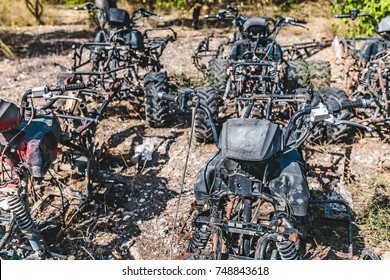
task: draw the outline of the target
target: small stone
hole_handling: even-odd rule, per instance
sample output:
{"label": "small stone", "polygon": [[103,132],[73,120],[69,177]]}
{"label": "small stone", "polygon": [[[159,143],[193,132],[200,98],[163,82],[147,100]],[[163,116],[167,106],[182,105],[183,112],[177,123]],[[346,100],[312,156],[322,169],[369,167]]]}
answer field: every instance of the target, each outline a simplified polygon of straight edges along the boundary
{"label": "small stone", "polygon": [[382,162],[382,168],[385,169],[389,170],[390,168],[390,161],[385,160],[385,161]]}
{"label": "small stone", "polygon": [[134,246],[133,245],[130,249],[130,253],[131,255],[134,259],[135,260],[139,260],[141,259],[141,255],[139,250],[138,247]]}
{"label": "small stone", "polygon": [[119,253],[115,250],[112,251],[112,255],[115,259],[119,260],[123,258],[122,257],[120,253]]}
{"label": "small stone", "polygon": [[145,202],[145,200],[146,199],[142,198],[139,200],[139,204],[140,202],[141,204]]}

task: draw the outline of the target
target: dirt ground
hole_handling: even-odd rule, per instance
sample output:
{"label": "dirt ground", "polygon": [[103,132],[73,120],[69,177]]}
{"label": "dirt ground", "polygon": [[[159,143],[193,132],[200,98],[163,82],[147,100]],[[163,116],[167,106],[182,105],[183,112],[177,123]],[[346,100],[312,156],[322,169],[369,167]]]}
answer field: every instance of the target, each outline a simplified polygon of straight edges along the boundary
{"label": "dirt ground", "polygon": [[[101,200],[93,202],[81,211],[52,247],[52,251],[66,256],[70,259],[161,259],[176,258],[187,241],[189,210],[194,197],[192,186],[194,178],[206,160],[217,149],[214,145],[192,143],[183,188],[181,189],[190,133],[190,116],[177,116],[168,128],[151,129],[145,126],[142,108],[125,101],[112,103],[96,134],[96,142],[105,143],[108,149],[101,161],[100,181],[99,185],[116,197],[113,203]],[[366,135],[350,145],[329,145],[306,148],[308,163],[310,187],[313,192],[320,191],[342,197],[348,202],[356,216],[363,215],[366,203],[377,193],[373,185],[382,184],[389,195],[389,174],[390,148],[387,140],[374,136]],[[71,66],[71,45],[92,40],[94,32],[84,25],[76,26],[27,28],[7,31],[8,35],[14,37],[17,59],[0,59],[0,98],[19,103],[23,93],[32,87],[55,84],[60,70],[54,63]],[[170,75],[183,73],[195,80],[203,78],[190,61],[192,52],[210,29],[196,30],[180,26],[173,26],[178,33],[178,41],[168,46],[162,58],[165,69]],[[309,241],[305,259],[338,259],[336,250],[345,250],[346,242],[336,240],[346,240],[344,229],[332,230],[325,233],[317,230]],[[363,247],[370,247],[382,254],[390,249],[388,231],[383,243],[373,239],[373,230],[362,225],[353,224],[354,258],[358,258]],[[294,36],[280,35],[281,44],[320,38],[329,36],[324,24],[317,21],[316,26],[309,27],[314,31],[294,32]],[[154,142],[153,159],[140,168],[131,162],[135,147],[147,141]],[[316,55],[315,59],[332,58],[332,51],[327,49]],[[333,73],[333,84],[340,84],[339,73],[336,69]],[[174,225],[177,210],[177,219]]]}

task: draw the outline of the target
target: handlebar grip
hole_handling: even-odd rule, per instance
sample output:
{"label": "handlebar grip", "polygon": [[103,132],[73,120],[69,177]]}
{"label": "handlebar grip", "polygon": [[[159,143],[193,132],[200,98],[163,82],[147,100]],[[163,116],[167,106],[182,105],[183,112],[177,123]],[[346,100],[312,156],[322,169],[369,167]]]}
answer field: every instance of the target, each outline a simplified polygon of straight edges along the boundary
{"label": "handlebar grip", "polygon": [[349,14],[338,14],[340,15],[335,15],[335,18],[349,18],[352,16]]}
{"label": "handlebar grip", "polygon": [[344,110],[356,108],[366,108],[370,106],[371,104],[371,100],[369,99],[357,99],[359,100],[351,101],[345,101],[341,103],[342,110]]}
{"label": "handlebar grip", "polygon": [[300,24],[307,24],[308,22],[304,20],[299,20],[295,19],[294,22]]}
{"label": "handlebar grip", "polygon": [[87,86],[83,83],[76,83],[72,84],[69,84],[65,85],[65,90],[79,90],[87,88]]}
{"label": "handlebar grip", "polygon": [[370,106],[371,104],[371,100],[369,99],[360,99],[353,101],[349,101],[347,100],[340,103],[334,100],[329,101],[326,103],[326,107],[327,107],[330,113],[337,113],[341,111],[342,110],[347,110],[357,108],[365,108]]}
{"label": "handlebar grip", "polygon": [[209,15],[204,15],[204,18],[207,19],[215,19],[220,18],[216,15],[211,15],[207,14]]}
{"label": "handlebar grip", "polygon": [[143,13],[147,16],[150,16],[155,17],[161,19],[163,18],[158,14],[147,11],[146,11]]}

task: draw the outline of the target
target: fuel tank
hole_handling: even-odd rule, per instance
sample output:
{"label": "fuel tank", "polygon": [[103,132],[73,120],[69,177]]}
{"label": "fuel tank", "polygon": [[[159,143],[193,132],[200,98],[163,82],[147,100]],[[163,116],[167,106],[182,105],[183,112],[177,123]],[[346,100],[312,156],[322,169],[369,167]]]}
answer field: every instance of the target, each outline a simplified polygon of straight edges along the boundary
{"label": "fuel tank", "polygon": [[30,173],[34,177],[40,178],[44,176],[52,163],[57,158],[58,145],[61,127],[57,117],[51,113],[47,115],[38,115],[27,125],[28,121],[22,121],[19,125],[12,128],[5,132],[0,133],[0,145],[4,147],[8,145],[12,154],[12,159],[19,158],[20,161],[25,162]]}

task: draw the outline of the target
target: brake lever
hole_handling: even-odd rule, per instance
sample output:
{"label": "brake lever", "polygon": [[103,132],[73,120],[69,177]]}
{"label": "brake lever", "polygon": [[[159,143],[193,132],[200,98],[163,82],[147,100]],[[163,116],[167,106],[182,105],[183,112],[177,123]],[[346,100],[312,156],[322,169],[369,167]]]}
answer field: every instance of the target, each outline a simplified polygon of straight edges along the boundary
{"label": "brake lever", "polygon": [[73,96],[57,95],[52,95],[51,91],[49,96],[48,94],[45,98],[49,100],[57,100],[61,99],[68,100],[73,100],[77,101],[81,103],[83,100],[79,98]]}
{"label": "brake lever", "polygon": [[294,23],[290,23],[290,25],[299,27],[303,28],[307,30],[309,30],[309,28],[300,24]]}
{"label": "brake lever", "polygon": [[351,121],[345,120],[340,120],[336,118],[332,115],[329,115],[329,118],[325,119],[324,122],[334,125],[340,125],[344,124],[350,126],[354,126],[365,130],[369,133],[371,133],[373,132],[372,128],[368,127],[368,126]]}

